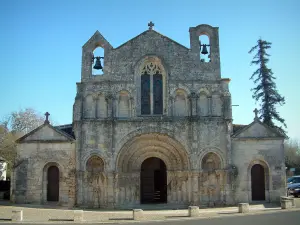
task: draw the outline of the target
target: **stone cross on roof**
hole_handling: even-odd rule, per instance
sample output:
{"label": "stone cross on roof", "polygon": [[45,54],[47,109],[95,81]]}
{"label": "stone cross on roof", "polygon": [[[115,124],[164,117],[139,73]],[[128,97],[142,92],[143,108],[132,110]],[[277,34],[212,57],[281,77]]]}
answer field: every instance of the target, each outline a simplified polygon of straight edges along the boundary
{"label": "stone cross on roof", "polygon": [[258,120],[258,111],[256,107],[253,112],[255,113],[255,118],[253,119]]}
{"label": "stone cross on roof", "polygon": [[46,116],[45,122],[43,122],[49,124],[49,119],[48,119],[50,115],[49,111],[48,113],[47,111],[44,115]]}
{"label": "stone cross on roof", "polygon": [[149,30],[152,30],[154,25],[154,24],[151,20],[148,24],[149,28]]}

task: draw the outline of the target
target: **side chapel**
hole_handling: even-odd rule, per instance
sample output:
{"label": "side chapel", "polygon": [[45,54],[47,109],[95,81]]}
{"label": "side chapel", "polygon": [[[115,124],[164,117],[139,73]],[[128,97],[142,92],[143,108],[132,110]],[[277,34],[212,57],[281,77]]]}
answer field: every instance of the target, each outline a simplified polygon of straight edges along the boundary
{"label": "side chapel", "polygon": [[[190,205],[197,205],[201,207],[210,207],[257,201],[276,202],[286,193],[286,186],[283,142],[285,137],[259,120],[255,111],[254,121],[247,125],[233,125],[231,98],[229,87],[230,79],[221,77],[220,63],[219,28],[204,24],[189,28],[190,47],[188,48],[154,30],[154,25],[151,21],[147,30],[118,47],[114,48],[98,31],[82,46],[81,82],[77,83],[77,91],[73,108],[73,120],[71,125],[53,126],[49,123],[47,112],[45,123],[18,140],[17,159],[12,175],[11,200],[16,203],[54,204],[95,208],[131,208],[151,204],[162,204],[166,207],[186,207]],[[95,48],[103,48],[104,55],[94,55]],[[202,43],[198,37],[207,36],[207,43]],[[93,68],[103,70],[103,74],[98,75]]]}

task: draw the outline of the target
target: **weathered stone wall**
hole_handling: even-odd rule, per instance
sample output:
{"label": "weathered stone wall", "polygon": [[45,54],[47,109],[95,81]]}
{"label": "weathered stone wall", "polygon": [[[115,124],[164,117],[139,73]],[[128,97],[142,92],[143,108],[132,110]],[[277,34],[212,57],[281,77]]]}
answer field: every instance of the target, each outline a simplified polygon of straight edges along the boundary
{"label": "weathered stone wall", "polygon": [[58,204],[63,205],[74,205],[75,197],[75,147],[74,143],[21,143],[18,145],[17,166],[13,171],[14,180],[12,187],[12,200],[18,203],[47,203],[47,169],[52,165],[58,166],[59,172],[59,200]]}
{"label": "weathered stone wall", "polygon": [[[232,184],[236,186],[235,195],[236,201],[241,202],[252,202],[251,183],[251,169],[253,165],[258,164],[262,165],[264,167],[265,175],[265,182],[266,192],[265,190],[266,201],[273,202],[280,202],[280,196],[286,195],[286,183],[285,168],[283,144],[283,140],[269,139],[241,139],[238,138],[233,140],[232,145],[232,158],[233,164],[235,164],[238,170],[238,176],[236,181]],[[261,133],[258,129],[257,134]]]}
{"label": "weathered stone wall", "polygon": [[[168,174],[168,202],[175,204],[187,204],[191,203],[216,204],[223,202],[227,178],[226,168],[230,160],[231,106],[231,97],[228,87],[229,79],[220,79],[220,66],[218,36],[218,28],[214,28],[207,25],[201,25],[190,29],[191,50],[152,30],[147,31],[114,49],[98,31],[83,47],[82,62],[82,76],[81,83],[77,83],[77,94],[75,99],[73,115],[74,129],[76,140],[77,169],[85,173],[87,160],[95,154],[104,160],[104,170],[107,192],[102,193],[101,204],[107,206],[113,205],[118,206],[139,204],[139,197],[140,168],[142,161],[148,157],[157,157],[163,159],[167,166]],[[141,116],[141,81],[140,77],[145,65],[151,65],[163,76],[163,114],[158,116]],[[104,49],[104,75],[96,76],[92,74],[92,63],[93,51],[98,45]],[[200,62],[199,36],[204,33],[209,36],[211,45],[210,62]],[[88,205],[89,188],[83,175],[77,182],[80,190],[78,196],[79,204]],[[220,163],[219,167],[212,170],[202,170],[202,161],[209,152],[215,154]],[[207,188],[221,184],[222,188],[214,188],[208,192]],[[176,167],[182,162],[182,167]],[[151,75],[153,71],[147,71]]]}
{"label": "weathered stone wall", "polygon": [[[229,79],[221,79],[218,28],[207,25],[201,25],[190,28],[190,49],[183,46],[151,29],[114,49],[105,38],[97,31],[82,48],[81,82],[77,84],[77,92],[73,108],[73,127],[76,141],[66,143],[46,143],[45,140],[54,140],[65,141],[69,140],[48,129],[28,137],[27,141],[40,140],[34,143],[23,143],[18,146],[20,163],[14,172],[13,195],[17,202],[45,201],[44,171],[51,165],[57,165],[60,169],[60,203],[75,203],[75,197],[77,205],[102,208],[135,207],[140,204],[140,171],[142,162],[149,157],[156,157],[163,160],[167,169],[167,196],[168,204],[176,206],[200,205],[205,206],[229,205],[242,201],[251,201],[249,197],[249,165],[261,161],[268,172],[268,188],[266,193],[268,200],[274,201],[283,193],[285,181],[282,140],[255,124],[232,142],[232,118],[231,97],[229,89]],[[150,78],[150,95],[153,95],[152,79],[155,74],[160,74],[162,79],[162,115],[141,115],[141,74],[146,71]],[[96,47],[104,48],[104,62],[103,75],[92,75],[93,53]],[[209,62],[201,62],[199,35],[209,35],[209,43],[200,44],[210,44]],[[254,133],[258,139],[249,139]],[[153,112],[153,99],[151,99],[151,112]],[[270,136],[274,139],[263,139]]]}

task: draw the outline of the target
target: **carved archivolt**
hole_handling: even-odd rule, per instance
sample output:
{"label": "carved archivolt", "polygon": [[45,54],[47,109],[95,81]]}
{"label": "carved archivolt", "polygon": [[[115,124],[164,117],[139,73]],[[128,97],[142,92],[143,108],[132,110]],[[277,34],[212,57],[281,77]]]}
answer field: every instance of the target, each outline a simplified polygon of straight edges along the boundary
{"label": "carved archivolt", "polygon": [[123,172],[140,171],[141,165],[144,160],[151,157],[156,157],[162,159],[165,163],[168,170],[187,170],[189,167],[189,163],[187,154],[185,150],[182,145],[168,136],[156,133],[151,133],[135,137],[128,141],[121,149],[118,156],[116,165],[119,172]]}

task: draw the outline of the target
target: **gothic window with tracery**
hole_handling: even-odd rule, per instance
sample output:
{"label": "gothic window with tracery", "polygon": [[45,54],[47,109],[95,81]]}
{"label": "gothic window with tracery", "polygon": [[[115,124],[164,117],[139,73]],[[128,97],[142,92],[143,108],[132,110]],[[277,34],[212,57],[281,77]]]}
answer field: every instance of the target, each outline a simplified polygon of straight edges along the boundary
{"label": "gothic window with tracery", "polygon": [[143,67],[141,74],[141,114],[144,115],[148,115],[153,114],[158,115],[163,114],[163,81],[162,72],[160,66],[156,65],[155,63],[149,62]]}

